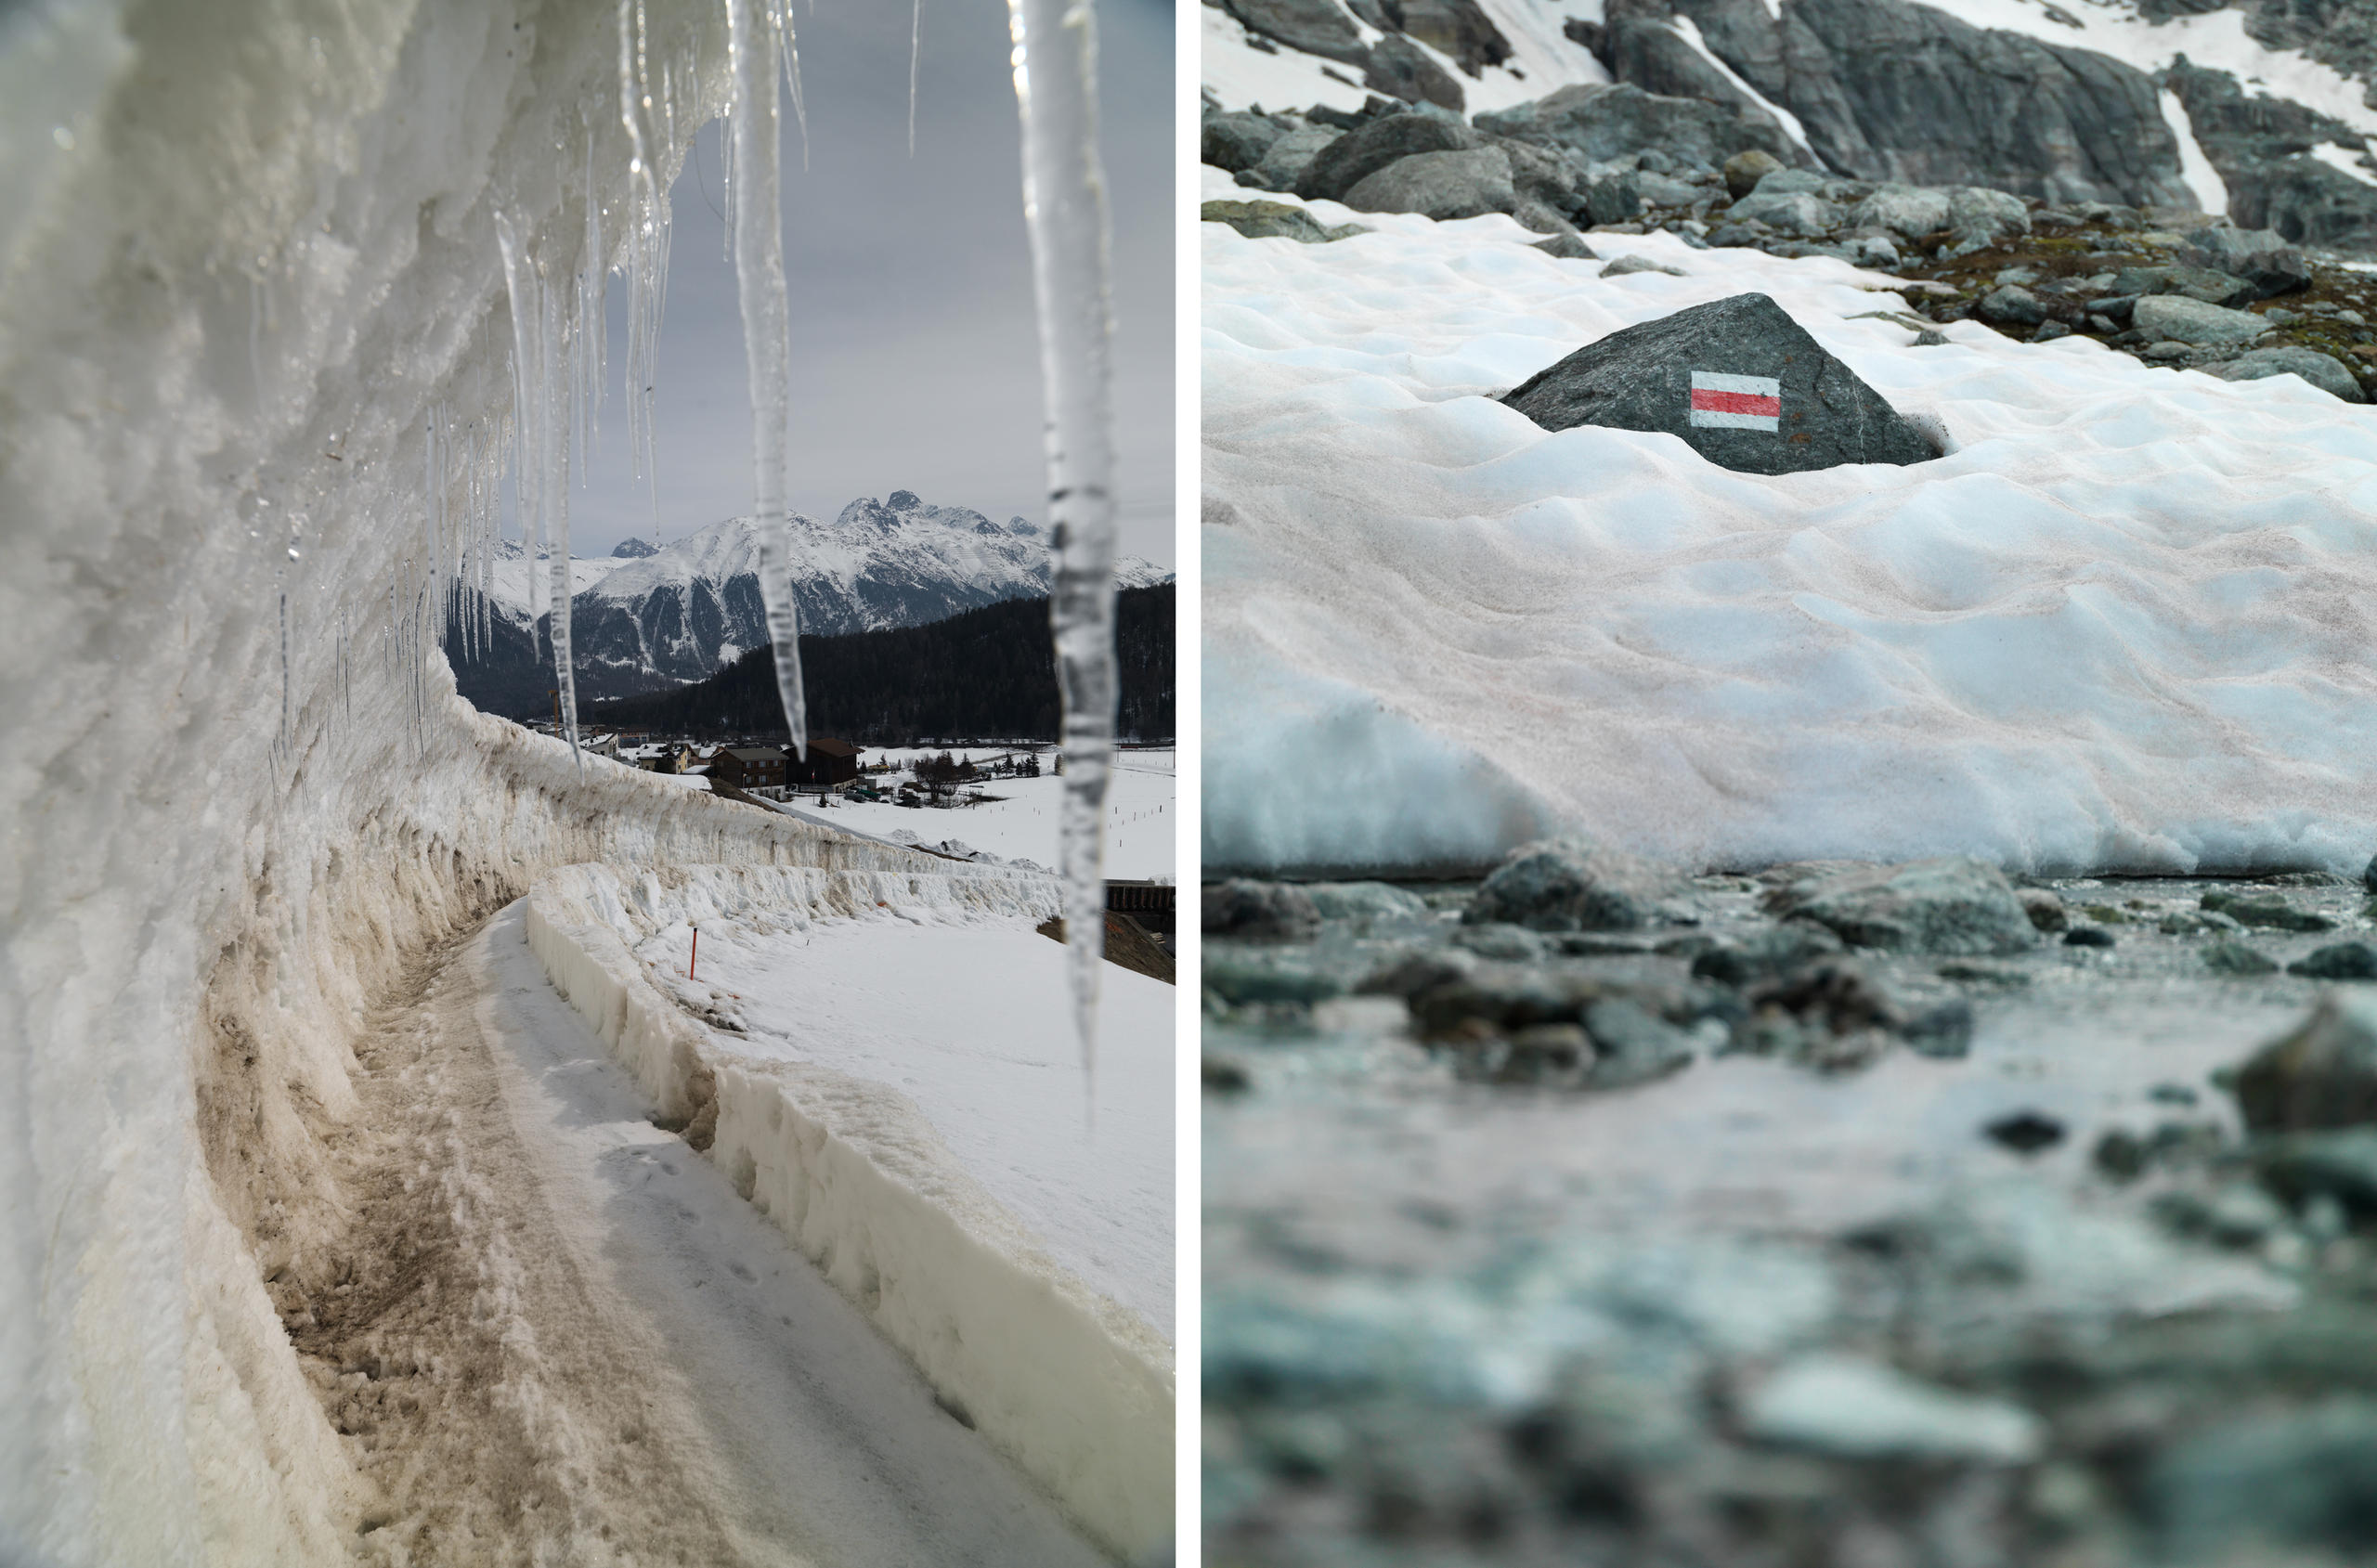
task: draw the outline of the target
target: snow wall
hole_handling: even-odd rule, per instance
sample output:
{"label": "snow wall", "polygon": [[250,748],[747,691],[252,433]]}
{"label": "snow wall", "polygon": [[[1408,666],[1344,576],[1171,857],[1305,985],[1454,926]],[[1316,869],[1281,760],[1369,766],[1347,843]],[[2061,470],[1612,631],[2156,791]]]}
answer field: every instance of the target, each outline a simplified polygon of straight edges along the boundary
{"label": "snow wall", "polygon": [[[483,717],[457,698],[437,643],[423,478],[430,416],[496,437],[511,407],[510,325],[492,215],[510,210],[539,241],[582,234],[586,201],[624,212],[630,157],[619,113],[619,9],[609,0],[294,0],[273,7],[205,0],[32,4],[0,14],[0,1562],[319,1564],[349,1554],[361,1491],[260,1283],[279,1269],[312,1287],[344,1221],[321,1153],[355,1109],[351,1046],[373,1003],[397,997],[425,950],[563,865],[586,862],[780,863],[842,872],[947,874],[950,863],[849,839],[650,779]],[[672,62],[666,175],[724,93],[724,19],[717,1],[637,0],[655,63]]]}
{"label": "snow wall", "polygon": [[920,1371],[942,1400],[1055,1497],[1070,1517],[1111,1550],[1134,1556],[1167,1539],[1173,1516],[1174,1380],[1171,1349],[1151,1327],[1058,1264],[1020,1222],[955,1161],[914,1103],[890,1087],[813,1066],[757,1060],[731,1052],[650,981],[630,945],[676,921],[718,922],[756,911],[851,918],[879,904],[1056,917],[1062,893],[1055,880],[717,865],[646,870],[582,864],[545,876],[528,896],[527,935],[548,975],[666,1115],[690,1121],[688,1134]]}

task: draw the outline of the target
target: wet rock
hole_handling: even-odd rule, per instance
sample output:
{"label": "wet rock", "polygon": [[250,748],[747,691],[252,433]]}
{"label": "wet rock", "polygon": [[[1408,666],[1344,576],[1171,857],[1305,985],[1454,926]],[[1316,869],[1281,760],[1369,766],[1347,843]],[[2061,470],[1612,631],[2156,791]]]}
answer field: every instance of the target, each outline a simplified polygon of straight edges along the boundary
{"label": "wet rock", "polygon": [[2028,971],[2016,967],[1956,960],[1940,965],[1935,972],[1943,979],[2004,987],[2017,987],[2030,985],[2032,977]]}
{"label": "wet rock", "polygon": [[2067,930],[2062,940],[2065,946],[2110,949],[2116,945],[2116,940],[2111,932],[2097,926],[2079,926]]}
{"label": "wet rock", "polygon": [[1764,150],[1753,149],[1736,154],[1725,161],[1721,174],[1730,198],[1737,201],[1750,195],[1767,175],[1781,170],[1786,166],[1778,160]]}
{"label": "wet rock", "polygon": [[1252,1087],[1251,1076],[1243,1065],[1232,1057],[1208,1053],[1201,1056],[1201,1085],[1204,1090],[1224,1094],[1244,1093]]}
{"label": "wet rock", "polygon": [[1359,65],[1369,52],[1351,17],[1330,0],[1227,0],[1223,8],[1248,30],[1293,49],[1347,64]]}
{"label": "wet rock", "polygon": [[2111,1129],[2100,1135],[2092,1153],[2092,1161],[2101,1173],[2118,1182],[2133,1181],[2144,1173],[2150,1159],[2147,1142],[2125,1129]]}
{"label": "wet rock", "polygon": [[1631,930],[1646,926],[1654,911],[1659,878],[1643,864],[1579,838],[1539,841],[1515,849],[1483,884],[1462,916],[1465,924],[1508,923],[1543,931]]}
{"label": "wet rock", "polygon": [[2179,1190],[2159,1196],[2152,1206],[2155,1215],[2172,1234],[2235,1249],[2258,1248],[2287,1226],[2288,1212],[2261,1187],[2231,1183],[2206,1195]]}
{"label": "wet rock", "polygon": [[1762,929],[1736,943],[1716,947],[1694,959],[1690,973],[1695,977],[1737,987],[1776,978],[1844,952],[1843,943],[1826,927],[1794,922]]}
{"label": "wet rock", "polygon": [[1545,955],[1545,942],[1533,932],[1516,925],[1500,922],[1463,926],[1450,939],[1457,946],[1486,959],[1508,963],[1529,964],[1539,962]]}
{"label": "wet rock", "polygon": [[2162,916],[2157,923],[2157,928],[2165,935],[2197,935],[2211,932],[2234,932],[2244,928],[2236,920],[2216,911],[2177,911]]}
{"label": "wet rock", "polygon": [[2218,973],[2240,976],[2250,976],[2272,973],[2280,967],[2276,962],[2245,942],[2232,940],[2222,940],[2211,944],[2202,951],[2202,958],[2206,966]]}
{"label": "wet rock", "polygon": [[2288,966],[2288,973],[2314,978],[2334,980],[2377,980],[2377,947],[2364,941],[2353,940],[2324,946]]}
{"label": "wet rock", "polygon": [[2017,235],[2027,235],[2032,227],[2028,211],[2020,200],[2003,191],[1965,185],[1948,190],[1951,236],[1957,249],[1978,250]]}
{"label": "wet rock", "polygon": [[2216,1552],[2229,1563],[2301,1562],[2284,1548],[2310,1548],[2362,1562],[2377,1543],[2377,1402],[2348,1395],[2304,1408],[2245,1416],[2173,1445],[2153,1466],[2146,1485],[2147,1500],[2174,1555],[2187,1561],[2210,1561]]}
{"label": "wet rock", "polygon": [[2045,1429],[2035,1417],[2012,1404],[1968,1395],[1926,1383],[1878,1362],[1838,1354],[1817,1354],[1788,1362],[1748,1396],[1743,1408],[1746,1435],[1758,1442],[1858,1460],[1917,1459],[2020,1465],[2035,1458],[2044,1445]]}
{"label": "wet rock", "polygon": [[2249,351],[2231,361],[2204,367],[2212,374],[2228,381],[2249,381],[2291,373],[2346,403],[2363,403],[2368,400],[2349,369],[2332,356],[2300,345],[2283,345]]}
{"label": "wet rock", "polygon": [[1955,999],[1934,1005],[1908,1018],[1900,1030],[1909,1048],[1919,1055],[1939,1059],[1957,1059],[1968,1055],[1977,1019],[1970,1003]]}
{"label": "wet rock", "polygon": [[1585,261],[1599,260],[1598,256],[1584,240],[1573,234],[1555,234],[1552,238],[1534,243],[1533,248],[1559,259]]}
{"label": "wet rock", "polygon": [[2007,954],[2033,946],[2037,930],[2014,889],[1996,867],[1972,858],[1954,858],[1842,871],[1777,888],[1766,897],[1769,911],[1783,916],[1816,920],[1853,946],[1948,955]]}
{"label": "wet rock", "polygon": [[1304,890],[1323,920],[1355,922],[1373,926],[1407,922],[1428,923],[1434,916],[1423,900],[1409,891],[1383,882],[1305,884]]}
{"label": "wet rock", "polygon": [[1428,104],[1459,114],[1465,107],[1465,94],[1458,79],[1411,39],[1392,32],[1371,46],[1364,62],[1364,86],[1412,104]]}
{"label": "wet rock", "polygon": [[1318,907],[1309,891],[1292,884],[1234,879],[1201,888],[1201,928],[1204,934],[1252,940],[1305,940],[1317,934],[1322,917]]}
{"label": "wet rock", "polygon": [[1361,212],[1416,214],[1443,222],[1514,210],[1517,200],[1507,158],[1499,149],[1485,147],[1463,151],[1429,152],[1402,158],[1365,176],[1343,194],[1344,204]]}
{"label": "wet rock", "polygon": [[[1750,991],[1747,1013],[1733,1029],[1730,1050],[1746,1054],[1778,1056],[1824,1072],[1860,1070],[1886,1054],[1909,1023],[1904,1012],[1880,985],[1852,963],[1820,963]],[[1943,1043],[1942,1055],[1958,1055],[1969,1037],[1969,1010],[1963,1016],[1964,1040],[1955,1039],[1955,1019],[1936,1019],[1927,1042],[1935,1038]]]}
{"label": "wet rock", "polygon": [[1592,1041],[1583,1027],[1569,1022],[1531,1026],[1513,1034],[1493,1075],[1497,1082],[1550,1085],[1571,1084],[1585,1082],[1599,1059]]}
{"label": "wet rock", "polygon": [[2021,1155],[2029,1156],[2063,1142],[2067,1129],[2059,1120],[2035,1111],[2022,1111],[2000,1118],[1986,1124],[1983,1131],[1991,1139]]}
{"label": "wet rock", "polygon": [[1282,1004],[1307,1005],[1343,994],[1346,987],[1338,978],[1314,965],[1307,953],[1299,951],[1238,950],[1226,952],[1209,950],[1204,959],[1201,978],[1204,988],[1231,1004]]}
{"label": "wet rock", "polygon": [[2200,1097],[2196,1090],[2185,1084],[2165,1082],[2152,1086],[2148,1093],[2148,1098],[2153,1102],[2191,1108],[2199,1102]]}
{"label": "wet rock", "polygon": [[2377,856],[2373,856],[2364,871],[2361,879],[2365,888],[2373,893],[2377,893]]}
{"label": "wet rock", "polygon": [[1375,970],[1353,988],[1357,994],[1389,995],[1408,999],[1438,987],[1467,981],[1476,973],[1476,962],[1468,954],[1457,952],[1432,951],[1409,953]]}
{"label": "wet rock", "polygon": [[2023,888],[2016,889],[2016,895],[2033,928],[2044,933],[2061,932],[2069,927],[2069,917],[2061,897],[2050,888]]}
{"label": "wet rock", "polygon": [[2306,932],[2317,932],[2333,929],[2334,921],[2315,912],[2299,910],[2279,894],[2268,892],[2213,892],[2204,894],[2200,901],[2203,909],[2227,915],[2242,927]]}
{"label": "wet rock", "polygon": [[1614,226],[1640,218],[1642,210],[1639,186],[1633,174],[1624,174],[1591,182],[1585,193],[1586,218],[1597,226]]}
{"label": "wet rock", "polygon": [[2232,1087],[2246,1126],[2261,1133],[2346,1127],[2377,1120],[2377,1000],[2361,991],[2336,991],[2326,994],[2297,1028],[2261,1049],[2237,1070]]}
{"label": "wet rock", "polygon": [[1612,997],[1592,1002],[1583,1010],[1582,1024],[1598,1053],[1587,1081],[1591,1087],[1604,1089],[1624,1087],[1663,1078],[1688,1066],[1695,1054],[1691,1037],[1637,1002],[1626,997]]}
{"label": "wet rock", "polygon": [[2138,299],[2132,313],[2136,328],[2152,334],[2155,339],[2196,346],[2219,345],[2248,343],[2269,329],[2262,317],[2177,295],[2149,295]]}
{"label": "wet rock", "polygon": [[2110,287],[2116,296],[2172,295],[2237,309],[2259,298],[2252,284],[2242,279],[2225,272],[2196,266],[2168,265],[2124,268],[2116,273]]}
{"label": "wet rock", "polygon": [[1287,203],[1267,201],[1207,201],[1201,206],[1201,221],[1224,223],[1249,239],[1281,237],[1307,243],[1328,242],[1370,231],[1359,225],[1323,226],[1304,208]]}
{"label": "wet rock", "polygon": [[1645,257],[1637,254],[1619,257],[1602,269],[1599,276],[1604,279],[1648,272],[1681,277],[1685,275],[1682,269],[1656,263]]}
{"label": "wet rock", "polygon": [[1291,193],[1318,152],[1344,133],[1333,127],[1309,126],[1286,133],[1271,143],[1257,163],[1238,173],[1235,180],[1240,186]]}
{"label": "wet rock", "polygon": [[1416,1030],[1423,1040],[1474,1037],[1480,1031],[1465,1027],[1475,1023],[1487,1034],[1510,1035],[1538,1023],[1581,1022],[1585,1008],[1603,995],[1602,987],[1539,974],[1487,971],[1411,993],[1408,1004]]}
{"label": "wet rock", "polygon": [[1285,133],[1284,127],[1267,116],[1240,112],[1208,115],[1202,123],[1201,136],[1201,159],[1202,163],[1235,174],[1256,166],[1269,148]]}
{"label": "wet rock", "polygon": [[1589,424],[1676,434],[1709,460],[1737,471],[1782,474],[1854,462],[1916,463],[1938,455],[1929,441],[1842,363],[1828,354],[1768,296],[1750,292],[1691,308],[1610,334],[1565,356],[1501,398],[1548,431]]}
{"label": "wet rock", "polygon": [[1430,113],[1396,113],[1371,120],[1331,142],[1315,155],[1295,187],[1295,193],[1306,200],[1341,200],[1365,178],[1401,160],[1422,153],[1474,150],[1483,146],[1484,138],[1460,120]]}

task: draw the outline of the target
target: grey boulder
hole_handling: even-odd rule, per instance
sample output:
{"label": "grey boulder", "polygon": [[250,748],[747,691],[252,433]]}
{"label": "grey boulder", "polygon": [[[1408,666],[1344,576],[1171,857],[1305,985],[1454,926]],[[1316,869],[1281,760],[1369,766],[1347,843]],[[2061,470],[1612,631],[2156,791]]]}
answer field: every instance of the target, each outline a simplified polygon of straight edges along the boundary
{"label": "grey boulder", "polygon": [[1323,226],[1302,207],[1284,202],[1264,201],[1208,201],[1201,206],[1201,221],[1224,223],[1249,239],[1280,237],[1312,244],[1330,241],[1369,231],[1358,225]]}
{"label": "grey boulder", "polygon": [[1202,163],[1235,174],[1255,166],[1268,149],[1284,133],[1283,128],[1266,116],[1240,112],[1209,115],[1203,122],[1201,138],[1201,157]]}
{"label": "grey boulder", "polygon": [[1877,188],[1851,210],[1847,220],[1853,227],[1877,227],[1904,239],[1916,239],[1950,227],[1952,204],[1944,191],[1892,183]]}
{"label": "grey boulder", "polygon": [[1819,235],[1837,226],[1842,215],[1839,208],[1811,190],[1770,192],[1765,187],[1773,183],[1772,177],[1749,197],[1734,203],[1726,215],[1733,222],[1760,222],[1778,232],[1801,237]]}
{"label": "grey boulder", "polygon": [[2256,314],[2231,309],[2176,294],[2152,294],[2138,299],[2132,312],[2136,327],[2161,341],[2172,341],[2199,347],[2246,343],[2269,330],[2269,323]]}
{"label": "grey boulder", "polygon": [[1306,200],[1341,200],[1366,177],[1405,158],[1423,153],[1471,150],[1482,145],[1483,137],[1457,119],[1424,113],[1397,112],[1374,119],[1335,139],[1316,154],[1295,186],[1295,193]]}
{"label": "grey boulder", "polygon": [[1737,153],[1756,149],[1788,162],[1796,152],[1773,125],[1744,122],[1728,109],[1697,98],[1662,96],[1623,84],[1577,84],[1562,87],[1542,98],[1475,117],[1480,130],[1565,150],[1589,162],[1603,163],[1630,159],[1654,148],[1687,164],[1719,166]]}
{"label": "grey boulder", "polygon": [[2288,1132],[2352,1126],[2377,1121],[2377,1002],[2364,993],[2335,991],[2324,996],[2308,1017],[2292,1031],[2262,1048],[2239,1069],[2232,1087],[2245,1125],[2255,1132]]}
{"label": "grey boulder", "polygon": [[2311,272],[2301,252],[2272,229],[2245,230],[2211,225],[2186,235],[2188,257],[2198,265],[2242,279],[2253,286],[2256,297],[2267,298],[2309,287]]}
{"label": "grey boulder", "polygon": [[1343,194],[1344,204],[1361,212],[1417,214],[1442,221],[1513,211],[1517,201],[1508,159],[1498,148],[1483,147],[1466,150],[1428,152],[1404,157],[1365,176]]}
{"label": "grey boulder", "polygon": [[[1931,444],[1855,374],[1825,351],[1767,295],[1747,292],[1615,332],[1567,356],[1500,399],[1547,430],[1562,431],[1582,424],[1676,434],[1709,461],[1738,471],[1774,474],[1866,462],[1903,465],[1929,460],[1938,455]],[[1761,393],[1745,400],[1733,388],[1773,385],[1771,405]]]}
{"label": "grey boulder", "polygon": [[1483,884],[1461,917],[1466,924],[1507,923],[1542,931],[1627,930],[1644,927],[1654,914],[1662,879],[1648,867],[1585,840],[1570,838],[1538,841],[1514,849]]}
{"label": "grey boulder", "polygon": [[2361,403],[2368,400],[2349,369],[2332,356],[2304,346],[2285,345],[2248,351],[2232,361],[2203,367],[2210,373],[2228,381],[2247,381],[2291,373],[2347,403]]}
{"label": "grey boulder", "polygon": [[1256,164],[1239,171],[1235,179],[1240,186],[1291,193],[1320,149],[1340,138],[1344,133],[1334,128],[1310,126],[1285,133],[1270,144]]}
{"label": "grey boulder", "polygon": [[1827,927],[1851,945],[1890,951],[1954,955],[2013,953],[2033,946],[2038,935],[2020,897],[1997,867],[1970,857],[1955,857],[1893,865],[1853,867],[1785,886],[1767,895],[1768,911],[1780,916],[1810,919]]}

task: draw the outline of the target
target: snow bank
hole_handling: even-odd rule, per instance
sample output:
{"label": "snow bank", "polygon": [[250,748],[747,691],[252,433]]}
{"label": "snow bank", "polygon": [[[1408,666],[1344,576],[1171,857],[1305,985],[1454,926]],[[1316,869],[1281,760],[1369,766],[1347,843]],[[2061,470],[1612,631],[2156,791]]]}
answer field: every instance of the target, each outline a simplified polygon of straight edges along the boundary
{"label": "snow bank", "polygon": [[1169,1537],[1172,1517],[1174,1391],[1171,1348],[1142,1318],[1084,1286],[959,1165],[907,1096],[883,1084],[809,1064],[760,1060],[731,1051],[650,981],[629,944],[674,923],[759,916],[799,922],[896,908],[916,916],[994,912],[1042,920],[1057,914],[1060,891],[1053,880],[720,865],[639,872],[581,864],[545,876],[528,897],[528,938],[552,979],[668,1117],[683,1119],[731,1179],[917,1367],[950,1407],[1049,1491],[1074,1520],[1111,1549],[1136,1553]]}
{"label": "snow bank", "polygon": [[[1920,350],[1898,323],[1855,317],[1898,303],[1844,263],[1688,249],[1671,237],[1592,236],[1604,256],[1638,252],[1685,272],[1599,279],[1597,264],[1556,262],[1504,216],[1442,224],[1315,204],[1322,222],[1359,221],[1377,232],[1312,246],[1203,225],[1204,719],[1233,742],[1206,755],[1203,816],[1206,867],[1404,867],[1492,855],[1551,824],[1570,825],[1685,863],[1735,867],[1805,857],[1901,858],[1967,851],[2042,873],[2311,867],[2358,873],[2377,843],[2377,684],[2365,655],[2377,627],[2377,418],[2290,377],[2240,383],[2151,369],[2085,339],[2027,346],[1970,322]],[[1853,467],[1769,479],[1711,467],[1672,436],[1584,427],[1552,434],[1491,398],[1584,343],[1677,308],[1762,290],[1903,411],[1940,421],[1952,455],[1911,468]]]}

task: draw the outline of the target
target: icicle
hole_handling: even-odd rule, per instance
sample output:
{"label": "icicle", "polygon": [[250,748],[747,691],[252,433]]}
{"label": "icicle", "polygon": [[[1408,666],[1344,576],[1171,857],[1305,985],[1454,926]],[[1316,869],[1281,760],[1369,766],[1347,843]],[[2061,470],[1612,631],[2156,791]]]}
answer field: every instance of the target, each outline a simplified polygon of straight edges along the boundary
{"label": "icicle", "polygon": [[916,149],[916,128],[920,44],[921,0],[912,0],[912,43],[908,125],[908,155],[913,159]]}
{"label": "icicle", "polygon": [[1049,604],[1063,708],[1064,791],[1061,851],[1073,997],[1085,1075],[1094,1074],[1096,1014],[1105,922],[1101,838],[1117,696],[1113,660],[1113,523],[1110,370],[1109,221],[1096,133],[1097,73],[1094,20],[1088,0],[1009,0],[1012,72],[1021,123],[1024,210],[1033,253],[1041,350],[1054,574]]}
{"label": "icicle", "polygon": [[780,53],[769,32],[773,20],[760,0],[727,0],[735,160],[742,184],[734,232],[738,290],[745,334],[754,431],[754,513],[760,534],[760,585],[766,608],[780,698],[797,757],[806,758],[805,697],[799,663],[798,613],[792,591],[790,522],[786,498],[790,366],[788,311],[780,218],[777,74]]}
{"label": "icicle", "polygon": [[542,460],[547,470],[538,485],[545,512],[544,531],[550,550],[550,630],[564,729],[581,779],[584,771],[578,748],[572,641],[572,591],[568,518],[568,450],[563,404],[567,393],[560,371],[567,352],[566,333],[558,292],[546,291],[543,390],[546,402]]}
{"label": "icicle", "polygon": [[803,172],[808,170],[810,156],[803,96],[790,0],[770,0],[771,22],[775,29],[784,74],[787,84],[800,139]]}
{"label": "icicle", "polygon": [[[657,506],[653,417],[656,384],[657,345],[666,289],[671,218],[666,183],[656,161],[661,149],[677,145],[656,127],[645,17],[640,0],[619,0],[621,114],[630,136],[631,151],[627,246],[630,306],[628,358],[625,372],[631,461],[638,474],[648,478],[656,522]],[[673,121],[673,106],[664,84],[662,98]]]}

